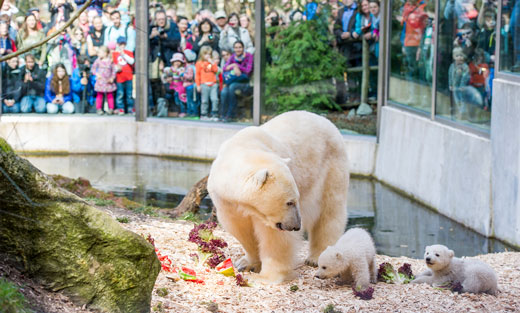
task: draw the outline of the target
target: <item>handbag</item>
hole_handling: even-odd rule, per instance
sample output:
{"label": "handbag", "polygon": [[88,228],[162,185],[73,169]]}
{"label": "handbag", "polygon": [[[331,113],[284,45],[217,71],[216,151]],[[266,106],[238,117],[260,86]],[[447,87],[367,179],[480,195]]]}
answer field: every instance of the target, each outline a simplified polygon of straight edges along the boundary
{"label": "handbag", "polygon": [[160,57],[158,55],[155,60],[153,62],[149,62],[149,69],[148,67],[149,73],[149,79],[152,80],[156,80],[161,78],[161,63],[162,61]]}

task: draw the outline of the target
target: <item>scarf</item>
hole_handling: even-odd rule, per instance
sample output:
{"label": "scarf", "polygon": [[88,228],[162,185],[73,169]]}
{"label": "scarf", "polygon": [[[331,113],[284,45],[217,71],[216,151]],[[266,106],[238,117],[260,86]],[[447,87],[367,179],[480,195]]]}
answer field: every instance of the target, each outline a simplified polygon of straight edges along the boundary
{"label": "scarf", "polygon": [[352,17],[357,8],[357,5],[355,1],[350,7],[344,7],[344,12],[342,16],[342,28],[343,32],[348,32],[349,30],[349,24]]}

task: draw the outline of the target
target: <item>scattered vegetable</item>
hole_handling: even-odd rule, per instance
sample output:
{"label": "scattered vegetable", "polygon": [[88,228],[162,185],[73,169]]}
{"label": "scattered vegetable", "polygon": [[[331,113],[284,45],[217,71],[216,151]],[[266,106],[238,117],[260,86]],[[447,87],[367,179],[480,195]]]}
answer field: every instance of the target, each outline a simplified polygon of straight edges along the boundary
{"label": "scattered vegetable", "polygon": [[226,276],[235,276],[235,272],[234,267],[230,258],[227,259],[218,265],[216,267],[217,272]]}
{"label": "scattered vegetable", "polygon": [[410,264],[406,263],[402,266],[401,266],[397,272],[390,263],[385,262],[380,264],[378,272],[378,281],[394,284],[406,284],[413,280],[414,278]]}
{"label": "scattered vegetable", "polygon": [[243,277],[242,274],[236,274],[235,279],[236,279],[236,283],[238,286],[245,287],[249,287],[251,286],[248,281],[248,280]]}
{"label": "scattered vegetable", "polygon": [[362,291],[360,287],[352,287],[353,292],[355,296],[359,297],[361,299],[365,300],[369,300],[373,298],[373,296],[374,288],[372,287],[366,288],[368,289],[363,290]]}
{"label": "scattered vegetable", "polygon": [[201,284],[204,284],[204,281],[196,277],[196,273],[194,270],[184,267],[182,267],[179,271],[179,277],[184,280],[193,282]]}
{"label": "scattered vegetable", "polygon": [[222,248],[227,247],[227,243],[223,240],[214,236],[213,234],[213,230],[217,226],[216,222],[206,222],[195,226],[190,232],[188,241],[192,242],[197,244],[199,248],[199,252],[202,257],[199,258],[199,261],[203,264],[207,264],[209,267],[214,268],[220,263],[226,259]]}

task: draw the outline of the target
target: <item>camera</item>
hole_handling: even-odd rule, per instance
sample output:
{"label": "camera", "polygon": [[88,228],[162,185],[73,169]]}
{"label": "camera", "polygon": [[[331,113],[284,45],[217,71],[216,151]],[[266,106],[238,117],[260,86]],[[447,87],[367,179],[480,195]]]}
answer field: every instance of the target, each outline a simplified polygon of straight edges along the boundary
{"label": "camera", "polygon": [[272,16],[271,19],[271,25],[274,26],[278,26],[279,24],[279,17],[277,16]]}
{"label": "camera", "polygon": [[90,69],[91,69],[89,64],[79,64],[79,68],[80,72],[85,73],[88,75],[90,73]]}
{"label": "camera", "polygon": [[164,35],[165,33],[165,29],[162,27],[157,27],[157,31],[158,31],[160,35]]}

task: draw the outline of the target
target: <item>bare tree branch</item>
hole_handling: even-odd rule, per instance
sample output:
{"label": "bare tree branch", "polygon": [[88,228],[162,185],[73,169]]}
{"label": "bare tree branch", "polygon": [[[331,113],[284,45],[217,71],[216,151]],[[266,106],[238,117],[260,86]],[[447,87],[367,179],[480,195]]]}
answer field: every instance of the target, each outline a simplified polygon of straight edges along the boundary
{"label": "bare tree branch", "polygon": [[[26,48],[22,50],[17,51],[0,58],[0,62],[3,62],[7,60],[25,53],[38,47],[46,43],[58,35],[71,25],[79,16],[82,12],[86,10],[88,6],[92,3],[93,0],[88,0],[81,8],[81,9],[76,11],[74,15],[69,19],[66,24],[52,34],[41,41]],[[0,0],[0,8],[2,3],[3,5],[4,0]]]}

